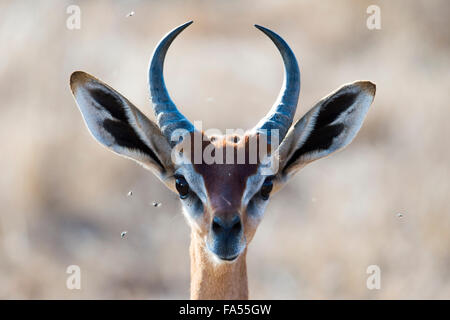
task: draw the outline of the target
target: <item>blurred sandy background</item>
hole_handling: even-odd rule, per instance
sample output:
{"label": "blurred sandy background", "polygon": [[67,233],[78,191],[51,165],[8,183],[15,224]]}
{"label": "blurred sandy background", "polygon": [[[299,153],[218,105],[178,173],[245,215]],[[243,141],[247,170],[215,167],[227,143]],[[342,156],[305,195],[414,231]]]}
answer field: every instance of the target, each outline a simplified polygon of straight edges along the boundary
{"label": "blurred sandy background", "polygon": [[[175,102],[190,120],[203,120],[204,128],[250,128],[269,110],[282,84],[282,62],[273,44],[252,26],[255,22],[273,29],[287,40],[299,59],[302,75],[302,86],[297,118],[307,111],[315,101],[345,83],[364,78],[377,83],[376,99],[357,138],[345,151],[307,166],[283,190],[274,196],[248,253],[250,298],[301,299],[450,298],[450,134],[448,97],[450,88],[449,2],[444,1],[256,1],[0,1],[0,94],[1,173],[0,186],[0,298],[94,298],[137,298],[142,299],[189,298],[189,230],[182,216],[177,196],[166,189],[153,175],[132,162],[112,154],[92,139],[72,98],[68,84],[70,73],[80,69],[99,77],[125,95],[153,119],[147,93],[147,64],[154,47],[161,37],[175,26],[192,19],[196,22],[175,41],[168,54],[166,65],[166,83]],[[82,290],[66,290],[66,267],[73,264],[81,266]],[[382,29],[373,31],[366,29],[367,8],[371,3],[381,6]],[[66,7],[72,3],[81,6],[81,30],[66,29]],[[373,263],[381,267],[381,290],[366,289],[366,268]],[[158,209],[151,206],[155,199],[163,204]],[[127,229],[126,240],[119,235]]]}

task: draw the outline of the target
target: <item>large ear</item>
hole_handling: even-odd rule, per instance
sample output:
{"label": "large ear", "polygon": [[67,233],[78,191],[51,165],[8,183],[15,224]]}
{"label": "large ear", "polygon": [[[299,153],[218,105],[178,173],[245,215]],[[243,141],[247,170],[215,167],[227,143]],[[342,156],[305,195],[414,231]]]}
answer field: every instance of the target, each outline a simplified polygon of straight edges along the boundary
{"label": "large ear", "polygon": [[70,84],[74,97],[90,132],[96,140],[116,153],[136,161],[154,172],[161,180],[173,170],[171,159],[171,148],[167,140],[162,134],[159,128],[122,95],[98,79],[84,72],[78,71],[71,74]]}
{"label": "large ear", "polygon": [[291,128],[279,148],[280,165],[279,178],[285,179],[291,176],[306,164],[310,162],[326,156],[348,145],[353,139],[361,127],[368,110],[374,98],[376,88],[375,84],[368,81],[359,81],[344,86],[321,100]]}

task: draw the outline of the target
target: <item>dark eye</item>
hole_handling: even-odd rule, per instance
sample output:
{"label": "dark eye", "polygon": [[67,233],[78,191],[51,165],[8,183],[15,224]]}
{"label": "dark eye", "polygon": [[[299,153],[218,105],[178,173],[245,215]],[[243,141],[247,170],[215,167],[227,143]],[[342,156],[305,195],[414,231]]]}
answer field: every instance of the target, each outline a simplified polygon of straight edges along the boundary
{"label": "dark eye", "polygon": [[176,188],[179,193],[181,199],[186,199],[189,193],[189,185],[183,176],[177,176],[176,179]]}
{"label": "dark eye", "polygon": [[260,190],[261,198],[262,196],[263,200],[268,200],[271,190],[272,192],[273,184],[272,179],[268,178],[264,181],[264,182]]}

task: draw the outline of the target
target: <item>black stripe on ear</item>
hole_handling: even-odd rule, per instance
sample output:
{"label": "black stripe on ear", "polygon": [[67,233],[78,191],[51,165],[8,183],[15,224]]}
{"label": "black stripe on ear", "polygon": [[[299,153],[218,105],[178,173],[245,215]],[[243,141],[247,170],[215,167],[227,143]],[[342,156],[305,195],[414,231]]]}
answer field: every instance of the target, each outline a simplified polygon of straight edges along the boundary
{"label": "black stripe on ear", "polygon": [[344,129],[346,127],[342,124],[337,124],[335,125],[327,126],[317,129],[313,129],[313,131],[302,146],[294,152],[294,153],[291,157],[287,162],[282,171],[284,171],[301,156],[309,152],[315,151],[324,150],[328,149],[331,145],[334,137],[338,136]]}
{"label": "black stripe on ear", "polygon": [[320,108],[314,127],[315,129],[321,128],[328,125],[334,121],[354,103],[358,95],[358,92],[345,92],[341,93],[338,93],[325,102]]}
{"label": "black stripe on ear", "polygon": [[100,88],[89,89],[89,93],[94,100],[105,110],[114,118],[120,121],[128,121],[124,108],[124,104],[121,99],[111,92]]}
{"label": "black stripe on ear", "polygon": [[315,120],[315,124],[308,137],[301,147],[297,149],[288,161],[283,169],[283,172],[300,157],[306,153],[314,151],[325,150],[329,148],[333,142],[333,138],[338,136],[344,130],[345,126],[342,124],[329,125],[332,123],[344,112],[353,105],[358,95],[358,92],[343,92],[337,94],[326,101],[320,106],[319,112]]}
{"label": "black stripe on ear", "polygon": [[[128,123],[124,112],[125,118],[125,122],[108,119],[103,120],[103,128],[114,137],[115,141],[119,146],[130,149],[134,149],[139,151],[147,155],[155,161],[161,168],[164,172],[165,169],[163,165],[156,155],[140,138],[130,125]],[[110,115],[114,116],[113,114]]]}

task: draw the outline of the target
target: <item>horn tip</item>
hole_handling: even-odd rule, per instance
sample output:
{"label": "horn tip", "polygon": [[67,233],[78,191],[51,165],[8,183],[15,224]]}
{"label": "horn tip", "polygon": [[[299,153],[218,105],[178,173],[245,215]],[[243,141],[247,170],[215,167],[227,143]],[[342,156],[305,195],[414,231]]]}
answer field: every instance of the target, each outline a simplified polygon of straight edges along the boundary
{"label": "horn tip", "polygon": [[186,27],[190,25],[195,21],[191,20],[189,21],[185,22],[187,23],[182,24],[183,27]]}
{"label": "horn tip", "polygon": [[179,33],[185,29],[189,26],[195,21],[191,20],[189,21],[184,23],[177,27],[173,30],[170,32],[174,32],[174,30],[177,34]]}
{"label": "horn tip", "polygon": [[279,38],[279,37],[276,33],[269,29],[263,26],[257,24],[253,25],[259,30],[271,38],[275,37]]}

